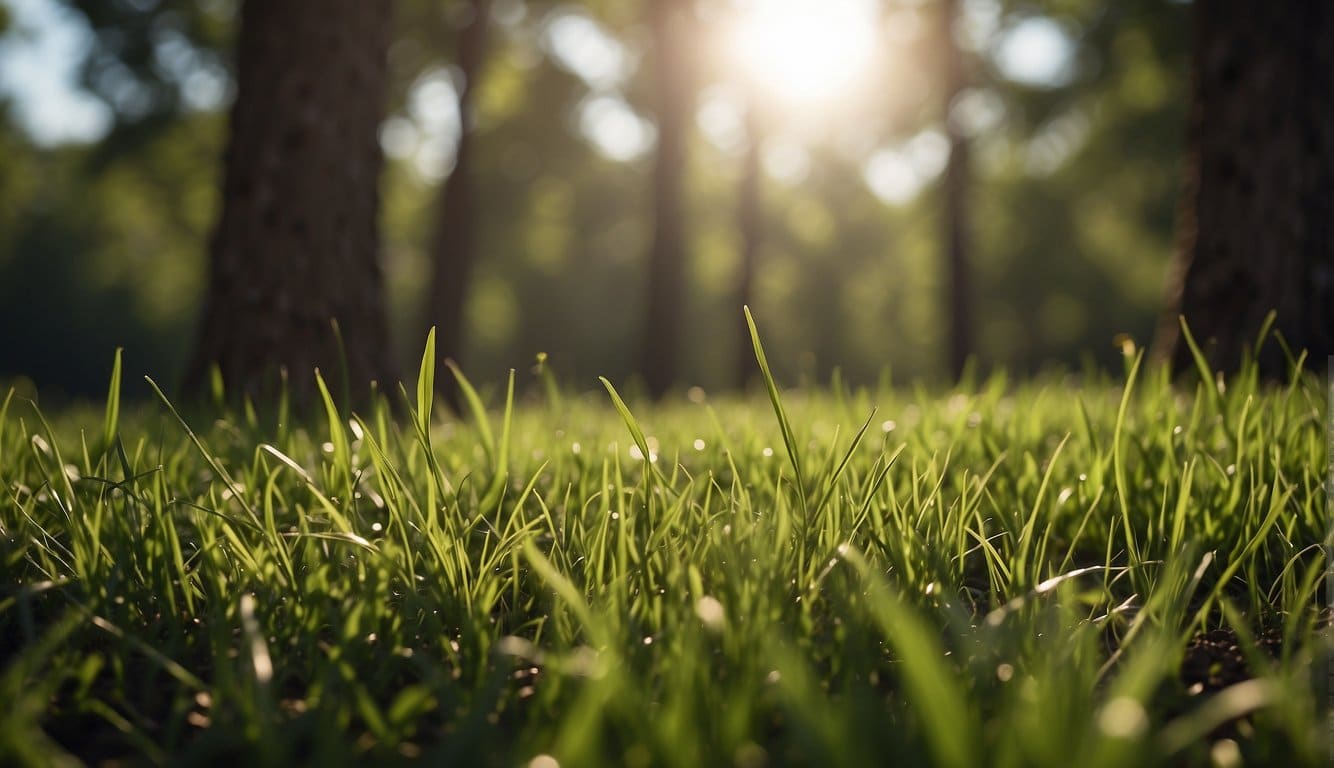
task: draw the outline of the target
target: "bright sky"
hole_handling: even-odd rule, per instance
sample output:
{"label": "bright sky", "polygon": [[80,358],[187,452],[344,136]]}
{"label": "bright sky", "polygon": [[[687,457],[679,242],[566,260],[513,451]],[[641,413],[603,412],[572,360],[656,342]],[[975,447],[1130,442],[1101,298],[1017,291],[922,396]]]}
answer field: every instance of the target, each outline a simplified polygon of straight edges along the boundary
{"label": "bright sky", "polygon": [[751,0],[737,3],[738,12],[729,35],[737,66],[747,78],[787,105],[806,106],[838,98],[865,75],[877,43],[877,3],[873,0]]}
{"label": "bright sky", "polygon": [[8,8],[11,24],[9,31],[0,41],[0,94],[12,98],[15,115],[19,123],[39,144],[50,146],[68,142],[96,141],[110,126],[111,113],[103,102],[78,90],[78,68],[92,34],[79,15],[62,8],[52,0],[0,0]]}

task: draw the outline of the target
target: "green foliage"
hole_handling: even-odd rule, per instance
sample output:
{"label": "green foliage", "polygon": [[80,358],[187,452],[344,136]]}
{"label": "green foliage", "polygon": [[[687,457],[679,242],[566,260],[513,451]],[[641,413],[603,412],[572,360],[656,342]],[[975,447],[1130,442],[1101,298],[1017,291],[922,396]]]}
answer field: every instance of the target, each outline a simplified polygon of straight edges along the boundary
{"label": "green foliage", "polygon": [[[433,414],[433,357],[428,344],[407,419],[396,421],[387,402],[350,415],[325,396],[326,419],[300,426],[217,412],[194,427],[168,402],[117,409],[114,393],[104,410],[42,414],[9,394],[0,403],[0,634],[9,649],[1,668],[0,755],[7,761],[207,762],[248,758],[268,763],[424,760],[510,766],[546,753],[565,765],[870,764],[890,755],[907,765],[1202,765],[1238,752],[1247,764],[1313,765],[1325,758],[1321,677],[1330,654],[1320,599],[1326,529],[1325,391],[1313,377],[1261,388],[1252,368],[1178,389],[1161,370],[1132,365],[1127,379],[1051,377],[1015,386],[999,375],[951,392],[848,388],[783,390],[768,371],[769,398],[639,404],[618,395],[564,395],[559,408],[517,389],[546,390],[540,377],[511,385],[497,414],[478,395],[470,423]],[[1201,643],[1220,632],[1230,638],[1242,675],[1200,661]]]}
{"label": "green foliage", "polygon": [[[1118,366],[1111,339],[1121,331],[1147,342],[1157,314],[1172,234],[1185,99],[1188,6],[1151,0],[1000,2],[995,34],[973,54],[977,94],[1001,105],[999,122],[974,139],[973,231],[979,364],[1025,373],[1049,364]],[[41,149],[8,125],[0,135],[0,326],[44,328],[44,333],[13,340],[0,355],[0,377],[31,376],[45,392],[99,396],[102,363],[117,345],[139,351],[134,363],[171,381],[184,360],[199,309],[208,234],[215,218],[225,115],[182,106],[181,74],[155,66],[154,40],[179,34],[193,54],[224,68],[234,24],[226,3],[113,3],[67,0],[95,29],[90,62],[118,61],[128,78],[89,86],[108,97],[118,84],[152,94],[151,121],[119,109],[117,134],[102,146]],[[578,129],[579,106],[593,90],[553,61],[541,38],[549,14],[571,10],[556,3],[528,2],[525,13],[495,26],[485,78],[479,85],[474,165],[478,180],[480,261],[467,302],[466,360],[471,370],[504,372],[547,352],[567,381],[590,384],[598,374],[621,383],[632,377],[644,290],[642,262],[650,229],[647,161],[616,162],[600,155]],[[903,39],[904,63],[878,77],[878,102],[810,137],[774,134],[782,149],[810,161],[805,177],[764,180],[764,243],[753,306],[765,315],[780,379],[804,382],[825,380],[837,366],[852,383],[874,382],[888,364],[899,381],[942,371],[939,189],[932,180],[913,201],[888,206],[870,194],[862,174],[869,153],[939,128],[931,50],[926,39]],[[692,136],[687,200],[690,248],[682,384],[729,386],[735,346],[750,343],[731,303],[738,262],[735,223],[738,152]],[[413,363],[435,206],[439,169],[392,157],[383,180],[385,264],[393,326],[405,366]],[[389,117],[426,129],[409,104],[414,85],[452,62],[462,3],[402,2],[390,66],[394,82]],[[1008,82],[989,53],[1010,25],[1045,15],[1066,29],[1075,49],[1073,78],[1058,88]],[[641,42],[639,3],[597,1],[584,9],[633,53]],[[647,118],[651,89],[644,66],[626,75],[625,99]],[[926,20],[930,4],[888,2],[885,10]],[[729,74],[713,59],[701,63],[705,86],[718,85]],[[929,28],[896,15],[896,35]],[[505,385],[499,375],[476,381],[482,391]]]}

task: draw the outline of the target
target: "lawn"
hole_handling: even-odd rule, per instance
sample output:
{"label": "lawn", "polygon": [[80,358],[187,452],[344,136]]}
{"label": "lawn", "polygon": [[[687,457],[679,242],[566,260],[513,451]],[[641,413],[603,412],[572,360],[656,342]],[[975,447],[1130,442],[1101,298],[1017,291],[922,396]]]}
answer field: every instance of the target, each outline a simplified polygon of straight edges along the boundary
{"label": "lawn", "polygon": [[1129,354],[1124,372],[971,380],[949,390],[830,386],[783,389],[766,372],[767,396],[715,398],[695,390],[658,405],[612,388],[575,395],[528,371],[474,400],[458,419],[431,402],[433,367],[376,406],[356,414],[327,398],[317,419],[299,427],[278,408],[185,414],[163,398],[120,411],[118,365],[106,408],[46,412],[0,391],[0,763],[125,762],[136,764],[332,764],[429,760],[432,764],[552,766],[847,765],[1324,765],[1328,751],[1326,549],[1327,392],[1313,375],[1262,386],[1250,368],[1224,377],[1191,372],[1174,380]]}

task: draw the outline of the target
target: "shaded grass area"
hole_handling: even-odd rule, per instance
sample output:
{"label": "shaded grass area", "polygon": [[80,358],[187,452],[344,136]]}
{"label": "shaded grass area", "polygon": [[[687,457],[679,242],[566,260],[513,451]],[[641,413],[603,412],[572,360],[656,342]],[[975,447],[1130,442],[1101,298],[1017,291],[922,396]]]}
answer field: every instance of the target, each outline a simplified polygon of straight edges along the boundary
{"label": "shaded grass area", "polygon": [[1125,379],[1053,376],[1025,383],[997,376],[950,391],[781,390],[759,352],[770,399],[686,400],[655,406],[619,395],[563,395],[542,378],[498,395],[491,411],[464,381],[467,421],[433,413],[434,366],[424,365],[401,420],[385,406],[350,415],[326,397],[324,422],[305,427],[235,412],[184,420],[167,404],[120,414],[118,369],[105,413],[43,414],[10,396],[0,408],[0,701],[0,762],[57,763],[67,758],[182,764],[244,759],[264,764],[429,761],[481,765],[1009,765],[1313,764],[1325,760],[1329,648],[1322,590],[1326,567],[1326,393],[1312,376],[1262,388],[1252,370],[1182,384],[1129,358]]}

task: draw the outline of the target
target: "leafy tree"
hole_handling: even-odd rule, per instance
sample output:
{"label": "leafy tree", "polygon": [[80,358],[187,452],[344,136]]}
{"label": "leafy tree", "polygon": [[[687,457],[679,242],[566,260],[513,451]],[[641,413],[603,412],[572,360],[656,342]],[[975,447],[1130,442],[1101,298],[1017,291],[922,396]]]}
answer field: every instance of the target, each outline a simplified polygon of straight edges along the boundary
{"label": "leafy tree", "polygon": [[92,30],[92,43],[80,65],[80,78],[85,90],[101,99],[113,112],[111,132],[88,158],[95,169],[161,136],[182,114],[217,107],[225,96],[231,73],[230,51],[233,41],[233,2],[189,0],[59,0],[82,15]]}
{"label": "leafy tree", "polygon": [[298,402],[310,399],[314,386],[309,371],[319,366],[333,382],[340,371],[360,394],[372,379],[388,380],[391,370],[378,255],[378,183],[382,159],[376,133],[384,110],[391,4],[386,0],[248,0],[242,5],[238,52],[238,91],[231,117],[231,136],[226,156],[221,217],[212,241],[207,303],[195,355],[187,372],[186,387],[196,391],[206,387],[209,371],[216,365],[232,394],[273,395],[281,368],[291,373],[291,391]]}
{"label": "leafy tree", "polygon": [[[1187,174],[1182,203],[1182,242],[1174,268],[1167,316],[1160,329],[1161,354],[1174,354],[1178,366],[1188,364],[1189,351],[1177,341],[1174,316],[1179,312],[1204,344],[1212,366],[1236,368],[1270,310],[1277,310],[1276,329],[1295,351],[1307,350],[1309,366],[1323,366],[1334,349],[1334,129],[1334,7],[1322,0],[1260,4],[1218,0],[1195,4],[1195,49]],[[1284,377],[1287,366],[1282,352],[1270,344],[1258,356],[1263,374]]]}
{"label": "leafy tree", "polygon": [[[487,53],[490,0],[467,0],[458,32],[457,63],[463,81],[458,91],[459,134],[453,165],[439,192],[434,233],[430,245],[431,276],[425,325],[437,327],[437,348],[440,356],[457,360],[461,357],[464,340],[463,332],[465,303],[472,271],[477,255],[478,212],[475,174],[475,101]],[[457,407],[457,396],[452,377],[441,377],[438,381],[449,402]]]}
{"label": "leafy tree", "polygon": [[971,171],[969,139],[956,112],[960,98],[968,84],[966,53],[960,49],[954,31],[960,20],[960,0],[942,0],[938,12],[938,41],[943,68],[942,81],[943,122],[948,148],[943,183],[943,271],[946,287],[944,297],[948,326],[948,371],[955,381],[962,375],[966,361],[973,350],[970,250],[970,213],[968,204]]}
{"label": "leafy tree", "polygon": [[653,42],[653,70],[656,93],[657,146],[653,176],[653,231],[648,258],[648,277],[645,314],[640,352],[642,373],[649,392],[655,396],[662,396],[677,380],[682,333],[682,303],[685,297],[686,247],[683,180],[689,127],[694,105],[690,50],[692,15],[691,4],[682,0],[649,0],[649,20]]}
{"label": "leafy tree", "polygon": [[[1143,341],[1150,338],[1162,306],[1162,284],[1172,249],[1189,70],[1189,6],[1157,0],[1045,0],[1040,3],[1006,0],[997,35],[978,62],[977,85],[998,98],[1002,116],[998,124],[974,141],[978,163],[974,201],[974,260],[977,281],[978,357],[984,364],[1001,364],[1014,371],[1032,371],[1055,362],[1078,363],[1082,360],[1116,368],[1122,353],[1110,342],[1121,332]],[[1061,30],[1070,44],[1068,67],[1049,81],[1013,80],[998,63],[997,44],[1022,23],[1047,22]]]}
{"label": "leafy tree", "polygon": [[[732,308],[736,311],[753,303],[755,278],[764,237],[763,204],[763,173],[761,158],[764,146],[763,121],[758,113],[759,105],[753,99],[746,109],[746,129],[744,153],[737,191],[737,228],[740,240],[740,262]],[[744,389],[757,372],[747,324],[739,317],[736,322],[737,336],[735,347],[735,384]]]}

